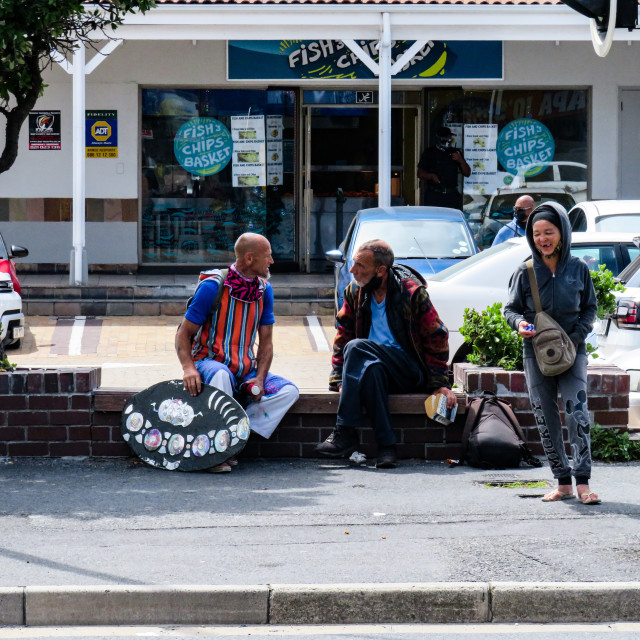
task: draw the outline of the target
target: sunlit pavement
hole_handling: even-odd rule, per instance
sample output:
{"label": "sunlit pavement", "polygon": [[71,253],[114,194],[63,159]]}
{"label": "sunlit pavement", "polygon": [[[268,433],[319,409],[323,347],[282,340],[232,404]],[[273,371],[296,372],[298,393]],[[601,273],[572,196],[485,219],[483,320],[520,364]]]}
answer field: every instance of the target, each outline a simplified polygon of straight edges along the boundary
{"label": "sunlit pavement", "polygon": [[[175,332],[181,318],[177,316],[155,316],[84,318],[64,318],[37,316],[27,318],[24,338],[20,349],[6,352],[10,361],[22,367],[45,366],[102,366],[102,387],[145,388],[159,381],[182,377],[182,373],[174,349]],[[274,357],[271,372],[290,378],[301,389],[323,389],[327,387],[330,369],[331,347],[335,333],[332,317],[308,316],[286,316],[277,318],[274,330]]]}

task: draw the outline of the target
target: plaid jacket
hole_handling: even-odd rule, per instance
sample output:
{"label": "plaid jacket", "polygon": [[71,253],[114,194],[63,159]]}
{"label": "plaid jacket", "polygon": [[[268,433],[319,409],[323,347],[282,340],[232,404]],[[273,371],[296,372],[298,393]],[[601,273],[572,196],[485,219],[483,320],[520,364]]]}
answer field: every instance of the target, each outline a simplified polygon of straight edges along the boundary
{"label": "plaid jacket", "polygon": [[[428,394],[441,387],[450,388],[448,372],[448,332],[432,304],[425,283],[408,268],[397,263],[390,268],[388,282],[386,312],[390,329],[397,342],[407,351],[412,352],[421,366],[424,376],[423,390]],[[343,352],[347,343],[354,338],[368,338],[371,325],[371,297],[353,282],[345,288],[343,308],[337,314],[336,322],[337,332],[333,347],[332,366],[329,382],[330,389],[335,390],[341,382],[344,361]]]}

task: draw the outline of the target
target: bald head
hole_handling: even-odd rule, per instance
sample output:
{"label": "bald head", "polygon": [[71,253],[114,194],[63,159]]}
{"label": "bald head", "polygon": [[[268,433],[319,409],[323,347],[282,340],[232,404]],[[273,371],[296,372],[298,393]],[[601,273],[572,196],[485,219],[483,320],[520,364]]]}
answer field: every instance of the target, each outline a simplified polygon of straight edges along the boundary
{"label": "bald head", "polygon": [[535,202],[531,196],[527,195],[522,195],[516,202],[514,208],[520,208],[533,209],[535,206]]}
{"label": "bald head", "polygon": [[270,276],[269,271],[269,267],[273,262],[270,243],[264,236],[253,233],[245,233],[238,238],[234,246],[234,250],[236,258],[236,267],[241,274],[249,278],[260,276],[267,279]]}

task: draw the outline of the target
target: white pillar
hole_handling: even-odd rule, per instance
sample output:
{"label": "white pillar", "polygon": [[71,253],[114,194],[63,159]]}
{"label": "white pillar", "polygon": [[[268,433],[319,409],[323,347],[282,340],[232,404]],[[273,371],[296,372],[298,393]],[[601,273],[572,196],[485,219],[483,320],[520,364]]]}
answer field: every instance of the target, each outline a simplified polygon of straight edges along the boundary
{"label": "white pillar", "polygon": [[381,38],[379,44],[379,135],[378,146],[379,150],[378,169],[378,206],[387,208],[391,203],[391,34],[389,13],[385,12],[382,16]]}
{"label": "white pillar", "polygon": [[70,285],[86,285],[88,281],[88,267],[86,259],[85,240],[85,98],[85,47],[82,42],[78,42],[78,47],[74,50],[73,61],[73,134],[72,138],[73,150],[73,189],[72,222],[73,233],[70,266]]}

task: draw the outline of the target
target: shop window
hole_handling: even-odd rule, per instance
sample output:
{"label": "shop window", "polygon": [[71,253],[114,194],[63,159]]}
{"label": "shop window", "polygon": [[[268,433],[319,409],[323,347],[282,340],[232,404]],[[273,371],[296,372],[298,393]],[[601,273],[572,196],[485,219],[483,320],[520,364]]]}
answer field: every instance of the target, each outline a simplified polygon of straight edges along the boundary
{"label": "shop window", "polygon": [[460,89],[437,89],[426,91],[425,147],[435,144],[435,134],[439,127],[446,126],[453,131],[456,147],[460,149],[472,170],[468,179],[460,175],[458,189],[463,195],[463,208],[480,248],[489,247],[500,225],[490,221],[501,217],[506,224],[512,217],[512,204],[521,195],[529,194],[539,203],[550,200],[558,201],[569,210],[575,203],[587,200],[588,186],[587,144],[588,122],[588,94],[586,90],[563,89],[531,90],[493,90],[467,91]]}
{"label": "shop window", "polygon": [[295,261],[295,161],[295,92],[290,90],[164,89],[143,89],[141,134],[142,264],[179,263],[198,263],[204,265],[225,265],[234,260],[233,246],[238,236],[247,231],[265,235],[270,240],[275,260],[282,262]]}

